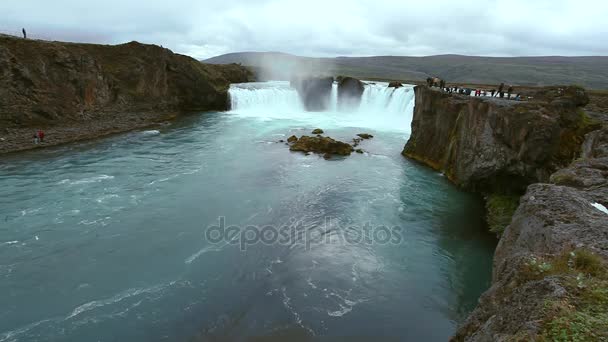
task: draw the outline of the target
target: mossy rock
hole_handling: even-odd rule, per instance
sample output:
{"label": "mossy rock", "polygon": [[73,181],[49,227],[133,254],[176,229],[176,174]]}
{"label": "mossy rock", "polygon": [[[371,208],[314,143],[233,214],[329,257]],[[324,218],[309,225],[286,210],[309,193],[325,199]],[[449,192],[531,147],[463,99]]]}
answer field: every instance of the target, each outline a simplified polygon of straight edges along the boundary
{"label": "mossy rock", "polygon": [[587,250],[575,250],[543,261],[543,264],[549,265],[548,270],[542,277],[554,277],[558,279],[569,295],[559,300],[550,300],[545,303],[544,312],[545,317],[541,324],[542,333],[540,337],[540,341],[608,341],[608,274],[606,262],[599,255]]}
{"label": "mossy rock", "polygon": [[318,128],[317,128],[313,130],[312,133],[313,134],[317,135],[322,134],[325,132],[322,129]]}
{"label": "mossy rock", "polygon": [[486,201],[487,221],[490,231],[501,236],[505,229],[511,222],[514,213],[519,205],[519,196],[509,195],[502,195],[495,194],[488,196]]}

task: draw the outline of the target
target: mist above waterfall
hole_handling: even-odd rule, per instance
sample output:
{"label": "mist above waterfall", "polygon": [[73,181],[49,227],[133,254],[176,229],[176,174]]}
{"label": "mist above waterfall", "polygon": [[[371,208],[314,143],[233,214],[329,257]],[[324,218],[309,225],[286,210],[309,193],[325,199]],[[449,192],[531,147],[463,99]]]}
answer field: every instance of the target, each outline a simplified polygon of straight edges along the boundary
{"label": "mist above waterfall", "polygon": [[271,52],[273,53],[256,54],[256,59],[248,64],[255,65],[256,75],[260,81],[282,80],[287,81],[296,78],[322,77],[331,76],[334,70],[333,63],[325,59],[311,58],[304,58],[277,52]]}
{"label": "mist above waterfall", "polygon": [[231,106],[230,114],[258,118],[262,120],[293,120],[312,126],[317,126],[325,128],[338,127],[357,127],[378,130],[403,132],[409,134],[415,100],[413,86],[406,86],[399,88],[389,88],[387,83],[365,83],[364,90],[359,103],[355,107],[350,100],[348,106],[343,106],[338,96],[338,88],[335,82],[331,89],[330,102],[327,110],[314,112],[306,110],[298,91],[290,86],[290,82],[282,81],[233,84],[229,91]]}

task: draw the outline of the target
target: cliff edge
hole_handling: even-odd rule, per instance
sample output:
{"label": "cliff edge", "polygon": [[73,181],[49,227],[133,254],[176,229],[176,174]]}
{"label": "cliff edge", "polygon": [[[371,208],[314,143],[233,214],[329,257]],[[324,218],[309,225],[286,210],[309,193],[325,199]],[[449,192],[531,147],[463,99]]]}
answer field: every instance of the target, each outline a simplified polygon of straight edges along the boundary
{"label": "cliff edge", "polygon": [[539,183],[530,185],[511,221],[510,225],[506,228],[495,253],[492,286],[480,299],[478,306],[459,330],[453,340],[458,341],[527,341],[531,340],[550,341],[598,341],[608,339],[608,132],[608,131],[606,128],[588,134],[585,143],[586,148],[579,160],[551,175],[549,183]]}
{"label": "cliff edge", "polygon": [[582,109],[589,101],[583,89],[574,87],[564,88],[549,88],[537,96],[538,100],[531,102],[512,101],[495,98],[478,98],[462,95],[444,93],[424,86],[419,86],[415,88],[416,103],[412,123],[412,134],[403,151],[403,155],[422,162],[435,169],[444,172],[448,178],[458,185],[468,190],[485,193],[523,193],[528,184],[547,181],[552,173],[568,164],[577,156],[585,134],[599,126],[592,124]]}
{"label": "cliff edge", "polygon": [[468,190],[483,193],[490,204],[492,196],[510,195],[517,199],[512,212],[504,214],[504,230],[495,253],[492,286],[480,299],[478,306],[452,339],[456,341],[590,340],[608,339],[608,270],[608,129],[600,122],[589,117],[582,108],[589,102],[585,91],[577,87],[555,87],[539,89],[533,101],[521,102],[447,94],[424,87],[416,87],[416,102],[411,137],[404,149],[403,154],[443,172],[456,184]]}
{"label": "cliff edge", "polygon": [[[0,152],[31,147],[31,142],[14,141],[15,134],[22,134],[12,129],[41,128],[81,125],[82,130],[98,131],[128,130],[160,119],[175,112],[192,111],[227,110],[228,92],[229,83],[248,82],[253,76],[247,69],[237,65],[207,65],[187,56],[176,54],[166,48],[134,42],[114,46],[30,40],[0,35],[0,127],[2,138]],[[49,139],[63,140],[56,135],[47,134]]]}

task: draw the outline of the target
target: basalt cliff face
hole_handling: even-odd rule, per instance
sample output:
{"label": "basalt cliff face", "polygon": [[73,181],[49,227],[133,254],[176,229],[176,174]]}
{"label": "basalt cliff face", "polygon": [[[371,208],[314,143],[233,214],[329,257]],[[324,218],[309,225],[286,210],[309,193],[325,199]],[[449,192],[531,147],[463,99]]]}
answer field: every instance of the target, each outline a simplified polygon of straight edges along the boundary
{"label": "basalt cliff face", "polygon": [[[74,129],[75,135],[85,130],[102,132],[128,130],[160,119],[162,115],[187,111],[226,110],[228,105],[228,89],[230,83],[247,82],[253,77],[250,71],[238,65],[207,65],[159,46],[142,44],[135,42],[114,46],[29,40],[0,35],[0,126],[3,146],[15,139],[14,144],[1,151],[29,147],[24,141],[18,141],[22,134],[12,129],[43,128],[50,130],[54,127],[80,125],[82,129]],[[48,135],[49,143],[60,142],[62,139],[58,133]]]}
{"label": "basalt cliff face", "polygon": [[584,91],[578,88],[559,89],[547,90],[550,94],[544,94],[544,98],[534,102],[520,102],[486,98],[472,98],[468,96],[447,94],[418,85],[415,89],[416,103],[412,126],[412,134],[403,152],[405,156],[418,160],[445,173],[450,180],[466,189],[485,193],[502,192],[523,192],[528,184],[548,180],[550,175],[561,167],[565,166],[577,155],[585,133],[591,129],[580,108],[589,102]]}
{"label": "basalt cliff face", "polygon": [[114,46],[36,41],[0,36],[0,127],[16,127],[55,123],[59,120],[77,120],[105,112],[139,111],[210,110],[225,110],[227,106],[227,90],[231,82],[247,82],[251,75],[247,70],[236,65],[219,66],[202,64],[192,58],[174,53],[167,49],[154,45],[147,45],[134,42]]}
{"label": "basalt cliff face", "polygon": [[402,153],[445,173],[452,181],[466,189],[486,194],[525,191],[501,238],[495,254],[492,286],[480,299],[478,306],[452,339],[456,341],[591,340],[608,339],[608,272],[606,267],[608,258],[608,135],[608,128],[588,117],[582,108],[588,101],[581,88],[548,88],[540,90],[533,101],[523,103],[497,99],[473,98],[447,94],[417,86],[412,135]]}

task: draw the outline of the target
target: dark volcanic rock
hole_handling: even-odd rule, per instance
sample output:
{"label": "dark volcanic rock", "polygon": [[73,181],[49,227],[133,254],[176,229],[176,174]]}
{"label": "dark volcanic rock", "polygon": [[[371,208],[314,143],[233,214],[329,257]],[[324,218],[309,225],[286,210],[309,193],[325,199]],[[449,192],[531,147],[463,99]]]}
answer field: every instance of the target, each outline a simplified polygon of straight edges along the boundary
{"label": "dark volcanic rock", "polygon": [[291,136],[287,139],[288,143],[293,143],[298,141],[298,138],[294,135]]}
{"label": "dark volcanic rock", "polygon": [[369,139],[373,138],[373,135],[365,133],[361,133],[356,135],[363,139]]}
{"label": "dark volcanic rock", "polygon": [[343,109],[347,109],[357,108],[360,104],[362,95],[364,91],[364,84],[360,80],[350,77],[341,77],[338,82],[338,99],[339,107]]}
{"label": "dark volcanic rock", "polygon": [[[550,260],[546,263],[550,265],[552,260],[572,250],[585,250],[593,252],[606,262],[608,258],[608,215],[592,206],[593,202],[608,206],[608,179],[605,174],[608,169],[608,157],[602,160],[588,160],[577,163],[568,169],[592,168],[596,170],[584,171],[572,171],[572,178],[567,182],[575,187],[555,184],[534,184],[528,187],[526,195],[521,198],[521,203],[500,241],[495,254],[492,287],[481,297],[479,305],[459,330],[453,340],[462,341],[510,340],[517,336],[532,336],[528,340],[538,340],[537,336],[545,329],[541,323],[547,320],[547,303],[560,301],[566,298],[573,301],[578,295],[578,289],[567,286],[569,277],[560,273],[554,273],[529,279],[527,273],[531,260]],[[604,177],[598,177],[597,169],[604,170]]]}
{"label": "dark volcanic rock", "polygon": [[312,134],[319,135],[317,134],[322,134],[325,132],[322,129],[318,128],[316,130],[315,128],[312,132]]}
{"label": "dark volcanic rock", "polygon": [[[412,135],[402,153],[445,173],[453,182],[467,189],[488,194],[525,193],[502,236],[495,254],[492,287],[480,298],[478,306],[453,337],[453,341],[553,340],[547,336],[556,313],[547,308],[564,303],[572,315],[578,315],[576,303],[582,303],[581,286],[576,285],[580,274],[584,278],[583,287],[593,283],[591,275],[572,266],[571,259],[586,252],[585,262],[592,262],[604,271],[608,258],[608,215],[602,209],[608,206],[608,129],[590,119],[581,108],[587,101],[583,90],[575,87],[553,87],[539,90],[533,101],[521,102],[453,95],[431,90],[426,87],[416,87],[416,105],[412,126]],[[591,331],[607,337],[607,330],[599,332]],[[599,305],[592,310],[605,310]]]}
{"label": "dark volcanic rock", "polygon": [[291,86],[296,89],[307,111],[323,111],[328,109],[330,104],[331,92],[333,81],[333,77],[327,77],[323,78],[293,78],[291,81]]}
{"label": "dark volcanic rock", "polygon": [[187,56],[176,54],[165,48],[133,42],[116,46],[39,41],[22,39],[0,35],[0,127],[47,127],[76,121],[91,122],[105,119],[108,115],[119,113],[148,112],[152,113],[181,111],[226,110],[228,101],[227,92],[230,82],[246,82],[252,78],[252,73],[239,65],[207,65]]}
{"label": "dark volcanic rock", "polygon": [[447,94],[418,85],[415,89],[416,103],[412,125],[412,133],[403,154],[444,172],[450,180],[467,189],[481,192],[522,193],[528,184],[548,181],[551,174],[560,168],[566,166],[578,155],[585,134],[594,128],[577,105],[585,102],[577,91],[571,91],[579,95],[554,97],[541,101],[527,102],[505,101]]}
{"label": "dark volcanic rock", "polygon": [[[526,335],[526,340],[537,340],[548,328],[542,324],[547,321],[551,311],[547,310],[547,303],[560,303],[565,300],[576,302],[580,292],[579,288],[571,285],[579,271],[557,269],[554,261],[572,251],[589,251],[602,260],[605,266],[608,259],[608,214],[592,205],[608,206],[608,127],[586,135],[586,151],[581,158],[566,168],[559,170],[550,177],[551,184],[534,184],[529,186],[526,193],[520,200],[520,205],[503,235],[495,253],[492,287],[481,297],[479,305],[459,330],[453,340],[460,341],[516,340]],[[537,273],[531,278],[529,274],[532,260],[543,260],[552,271],[547,274]]]}
{"label": "dark volcanic rock", "polygon": [[399,82],[395,81],[393,81],[389,83],[388,87],[391,88],[398,88],[403,87],[403,84]]}
{"label": "dark volcanic rock", "polygon": [[352,146],[346,143],[335,140],[329,137],[321,137],[317,136],[313,137],[307,136],[302,136],[290,147],[290,151],[312,152],[321,154],[350,155],[353,150]]}

